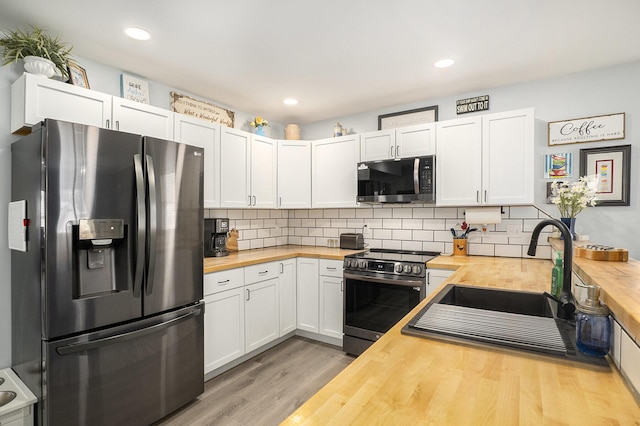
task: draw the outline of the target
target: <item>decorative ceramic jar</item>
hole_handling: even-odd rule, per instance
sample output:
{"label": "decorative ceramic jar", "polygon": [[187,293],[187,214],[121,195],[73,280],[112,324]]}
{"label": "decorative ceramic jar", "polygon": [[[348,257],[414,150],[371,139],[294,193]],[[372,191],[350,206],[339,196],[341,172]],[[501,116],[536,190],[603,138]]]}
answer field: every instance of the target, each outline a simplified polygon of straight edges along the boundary
{"label": "decorative ceramic jar", "polygon": [[288,124],[285,128],[285,140],[299,140],[300,138],[300,129],[298,125],[296,124]]}

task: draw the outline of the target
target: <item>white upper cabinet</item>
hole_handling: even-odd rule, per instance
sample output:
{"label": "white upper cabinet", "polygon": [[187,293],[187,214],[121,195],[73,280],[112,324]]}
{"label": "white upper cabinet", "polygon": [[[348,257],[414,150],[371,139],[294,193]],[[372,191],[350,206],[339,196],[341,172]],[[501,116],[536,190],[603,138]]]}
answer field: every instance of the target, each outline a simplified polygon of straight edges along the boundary
{"label": "white upper cabinet", "polygon": [[483,198],[482,203],[488,205],[534,204],[534,108],[520,110],[484,115],[483,120],[483,155]]}
{"label": "white upper cabinet", "polygon": [[112,96],[102,93],[38,76],[33,74],[25,73],[12,84],[11,91],[11,132],[29,133],[32,126],[47,118],[55,119],[99,127],[108,128],[111,120],[111,108]]}
{"label": "white upper cabinet", "polygon": [[313,141],[312,146],[312,208],[321,208],[355,207],[357,194],[357,165],[360,155],[360,140],[359,135],[346,135],[348,136]]}
{"label": "white upper cabinet", "polygon": [[361,134],[361,161],[371,161],[417,157],[435,154],[435,145],[436,123],[430,123],[416,125]]}
{"label": "white upper cabinet", "polygon": [[112,102],[112,122],[111,129],[169,140],[173,140],[173,135],[174,113],[165,109],[117,97],[113,97]]}
{"label": "white upper cabinet", "polygon": [[534,200],[533,188],[534,138],[534,109],[527,109],[445,121],[437,123],[436,176],[436,198],[438,206],[513,205],[532,204]]}
{"label": "white upper cabinet", "polygon": [[226,208],[246,208],[251,207],[252,201],[249,197],[250,159],[250,144],[251,134],[240,130],[226,127],[221,127],[221,151],[220,160],[221,182],[221,207]]}
{"label": "white upper cabinet", "polygon": [[220,207],[220,125],[190,116],[176,113],[174,116],[174,138],[176,141],[204,148],[204,185],[203,194],[204,208],[215,208]]}
{"label": "white upper cabinet", "polygon": [[30,127],[47,118],[107,128],[169,140],[173,140],[173,112],[160,108],[127,100],[95,91],[26,73],[13,83],[12,88],[11,115],[11,132],[28,133]]}
{"label": "white upper cabinet", "polygon": [[277,164],[278,176],[277,180],[278,184],[278,207],[287,209],[296,208],[311,208],[311,142],[307,141],[280,141],[278,148],[278,157]]}
{"label": "white upper cabinet", "polygon": [[278,148],[277,141],[269,138],[253,135],[251,140],[250,183],[250,194],[252,201],[251,207],[258,208],[268,208],[272,209],[277,207],[277,175],[278,169],[277,152]]}
{"label": "white upper cabinet", "polygon": [[220,206],[224,208],[276,208],[277,202],[277,142],[269,138],[257,136],[244,131],[225,127],[221,127],[221,153],[220,157],[221,185],[221,201]]}

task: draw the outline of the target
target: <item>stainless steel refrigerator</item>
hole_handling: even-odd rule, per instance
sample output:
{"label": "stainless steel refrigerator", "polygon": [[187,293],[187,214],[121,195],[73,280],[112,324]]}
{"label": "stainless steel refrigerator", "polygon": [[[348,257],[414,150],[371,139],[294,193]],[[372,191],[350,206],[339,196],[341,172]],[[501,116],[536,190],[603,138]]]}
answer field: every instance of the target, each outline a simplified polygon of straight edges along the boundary
{"label": "stainless steel refrigerator", "polygon": [[203,392],[203,312],[203,149],[184,144],[60,121],[45,120],[39,129],[12,145],[12,201],[26,200],[26,252],[12,250],[12,362],[14,370],[39,398],[36,415],[40,425],[148,425],[189,402]]}

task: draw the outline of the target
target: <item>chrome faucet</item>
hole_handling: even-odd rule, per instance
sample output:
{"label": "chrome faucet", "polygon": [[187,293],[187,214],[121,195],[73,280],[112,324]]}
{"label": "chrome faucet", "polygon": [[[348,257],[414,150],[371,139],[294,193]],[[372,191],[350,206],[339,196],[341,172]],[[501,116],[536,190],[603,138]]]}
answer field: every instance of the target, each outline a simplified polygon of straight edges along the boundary
{"label": "chrome faucet", "polygon": [[572,269],[573,247],[572,236],[568,228],[560,221],[556,219],[545,219],[538,223],[533,231],[527,255],[534,256],[536,252],[539,235],[542,229],[548,225],[552,225],[559,229],[563,239],[564,251],[563,281],[561,293],[557,301],[558,302],[557,317],[563,319],[573,319],[573,315],[575,311],[574,299],[571,290]]}

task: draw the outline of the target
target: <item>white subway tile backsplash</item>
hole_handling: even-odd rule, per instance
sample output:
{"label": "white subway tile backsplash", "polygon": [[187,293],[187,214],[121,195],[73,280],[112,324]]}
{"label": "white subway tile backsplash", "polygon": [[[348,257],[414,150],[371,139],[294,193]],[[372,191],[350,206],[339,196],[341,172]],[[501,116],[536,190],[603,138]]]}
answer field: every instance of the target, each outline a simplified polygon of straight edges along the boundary
{"label": "white subway tile backsplash", "polygon": [[410,230],[393,230],[392,233],[392,239],[395,240],[411,240],[412,236],[412,231]]}
{"label": "white subway tile backsplash", "polygon": [[[239,209],[206,209],[204,217],[230,217],[230,226],[241,231],[239,245],[240,250],[289,244],[326,246],[328,238],[336,239],[343,232],[363,232],[363,224],[367,225],[365,240],[369,247],[435,251],[452,253],[452,237],[449,229],[463,221],[465,208],[441,208],[416,204],[404,205],[364,205],[358,208],[281,210]],[[488,233],[475,232],[469,235],[468,255],[482,255],[512,257],[525,257],[533,229],[540,219],[548,216],[533,206],[503,207],[502,223],[488,226]],[[553,227],[548,227],[540,234],[537,257],[549,259],[551,251],[548,241]]]}
{"label": "white subway tile backsplash", "polygon": [[397,208],[393,208],[393,212],[392,217],[395,218],[412,218],[412,210],[407,208],[395,207]]}

